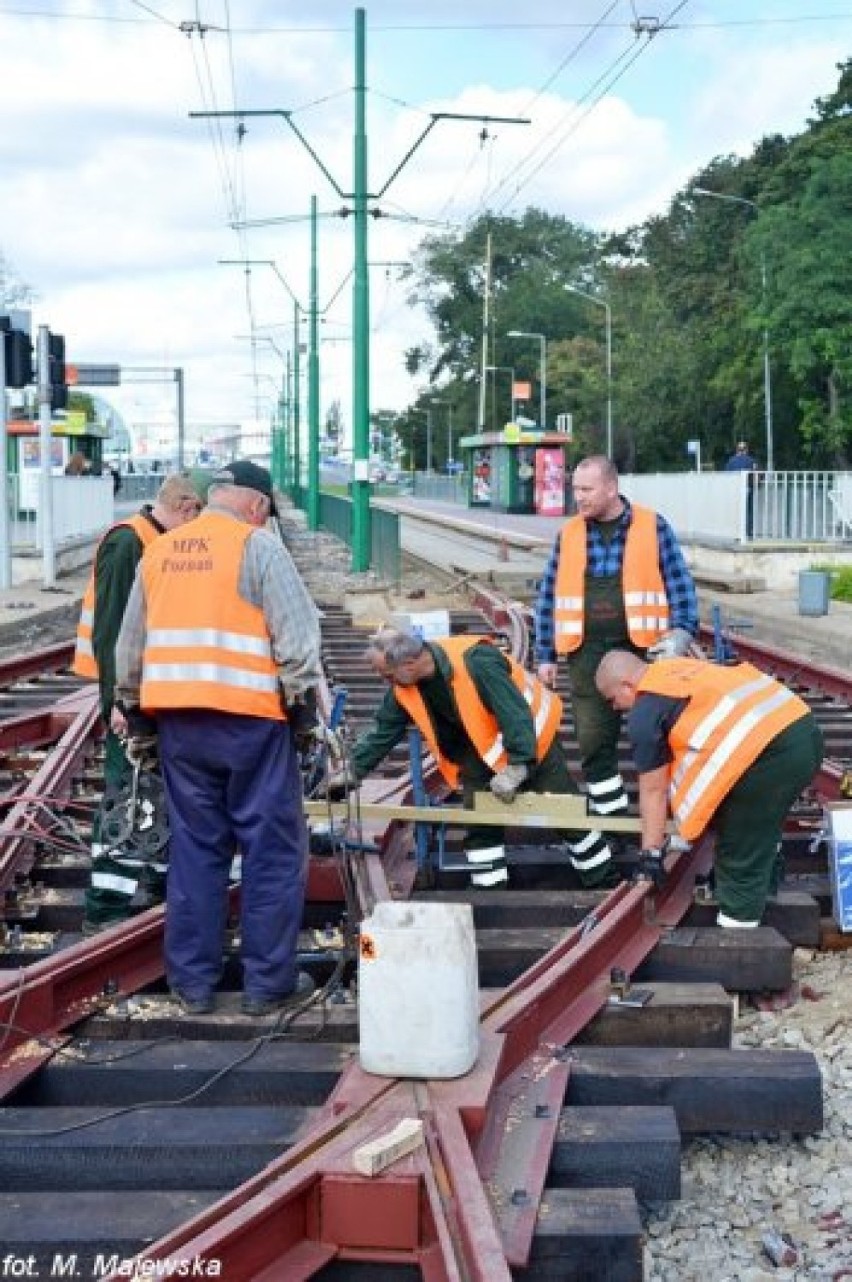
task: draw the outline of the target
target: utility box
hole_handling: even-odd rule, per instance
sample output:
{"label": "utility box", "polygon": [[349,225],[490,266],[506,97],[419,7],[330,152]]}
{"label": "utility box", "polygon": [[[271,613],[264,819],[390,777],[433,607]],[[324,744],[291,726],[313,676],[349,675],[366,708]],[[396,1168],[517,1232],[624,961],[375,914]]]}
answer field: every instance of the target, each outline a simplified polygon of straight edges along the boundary
{"label": "utility box", "polygon": [[827,614],[829,609],[831,576],[828,572],[820,571],[801,571],[799,575],[799,590],[798,611],[800,616],[822,616]]}
{"label": "utility box", "polygon": [[835,803],[828,807],[828,820],[827,831],[829,846],[829,866],[831,877],[833,912],[839,929],[843,932],[852,932],[852,806],[847,803]]}
{"label": "utility box", "polygon": [[389,622],[394,627],[414,633],[426,641],[448,637],[451,632],[450,616],[447,610],[440,609],[430,611],[395,613],[391,614]]}

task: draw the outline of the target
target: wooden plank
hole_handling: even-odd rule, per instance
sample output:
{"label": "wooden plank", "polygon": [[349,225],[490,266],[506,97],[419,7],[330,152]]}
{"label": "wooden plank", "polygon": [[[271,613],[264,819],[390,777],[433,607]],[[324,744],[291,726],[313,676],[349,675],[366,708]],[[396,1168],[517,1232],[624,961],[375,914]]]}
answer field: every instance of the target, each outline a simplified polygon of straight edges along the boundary
{"label": "wooden plank", "polygon": [[733,929],[681,927],[665,932],[655,948],[638,969],[634,977],[637,984],[646,980],[693,981],[717,982],[731,992],[784,991],[792,984],[792,946],[775,929],[763,926],[751,929]]}
{"label": "wooden plank", "polygon": [[0,1187],[27,1190],[134,1190],[146,1188],[179,1189],[195,1186],[229,1188],[242,1183],[287,1149],[313,1117],[313,1110],[287,1107],[151,1108],[100,1120],[97,1124],[50,1135],[25,1134],[50,1127],[58,1132],[102,1115],[103,1107],[89,1108],[55,1108],[47,1117],[42,1109],[17,1108],[8,1110],[4,1120],[5,1139],[0,1149]]}
{"label": "wooden plank", "polygon": [[606,1048],[573,1046],[568,1105],[668,1105],[674,1109],[681,1133],[712,1132],[766,1132],[813,1133],[823,1126],[822,1082],[817,1061],[810,1052],[754,1049],[682,1048]]}
{"label": "wooden plank", "polygon": [[128,1057],[125,1042],[94,1042],[90,1058],[57,1056],[20,1089],[15,1104],[30,1107],[111,1107],[183,1098],[215,1079],[199,1101],[207,1106],[252,1106],[277,1104],[284,1098],[289,1105],[316,1106],[323,1104],[356,1051],[353,1046],[313,1042],[270,1042],[258,1048],[251,1058],[227,1071],[245,1051],[229,1042],[183,1040],[141,1045],[136,1053]]}
{"label": "wooden plank", "polygon": [[579,1188],[632,1188],[639,1201],[669,1201],[679,1199],[681,1191],[680,1169],[681,1139],[673,1110],[667,1106],[630,1106],[614,1107],[574,1105],[562,1110],[547,1181],[555,1186]]}
{"label": "wooden plank", "polygon": [[[137,1190],[129,1198],[126,1192],[99,1189],[95,1191],[68,1190],[60,1198],[53,1193],[19,1191],[0,1193],[0,1241],[6,1254],[25,1260],[35,1260],[28,1276],[42,1278],[65,1276],[87,1279],[107,1276],[105,1262],[116,1258],[125,1262],[151,1242],[198,1213],[221,1197],[221,1190],[200,1189],[189,1192]],[[66,1260],[76,1255],[74,1274],[56,1272],[56,1260]]]}

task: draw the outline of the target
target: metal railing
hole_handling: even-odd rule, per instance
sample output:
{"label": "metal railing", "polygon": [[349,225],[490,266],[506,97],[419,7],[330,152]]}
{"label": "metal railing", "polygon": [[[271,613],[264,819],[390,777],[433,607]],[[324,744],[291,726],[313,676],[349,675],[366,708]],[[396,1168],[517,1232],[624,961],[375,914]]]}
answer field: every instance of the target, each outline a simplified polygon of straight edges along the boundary
{"label": "metal railing", "polygon": [[[381,578],[395,585],[399,583],[401,575],[401,553],[399,527],[400,521],[399,514],[372,507],[371,512],[371,566]],[[319,498],[319,526],[352,547],[352,499],[321,492]]]}
{"label": "metal railing", "polygon": [[643,503],[663,513],[680,536],[687,538],[705,538],[752,544],[766,542],[843,544],[852,541],[852,472],[798,471],[742,472],[623,475],[620,479],[621,490],[633,501]]}

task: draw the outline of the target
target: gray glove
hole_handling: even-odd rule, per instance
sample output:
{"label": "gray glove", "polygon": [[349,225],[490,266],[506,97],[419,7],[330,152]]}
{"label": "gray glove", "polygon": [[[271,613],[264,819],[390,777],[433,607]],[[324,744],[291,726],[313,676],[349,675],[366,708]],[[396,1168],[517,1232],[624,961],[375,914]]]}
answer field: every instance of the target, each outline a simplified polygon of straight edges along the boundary
{"label": "gray glove", "polygon": [[517,792],[528,776],[529,772],[527,766],[523,764],[509,764],[491,778],[489,785],[493,794],[503,802],[507,804],[514,802]]}
{"label": "gray glove", "polygon": [[647,650],[647,658],[651,661],[667,658],[680,657],[686,657],[692,654],[696,644],[691,634],[685,628],[674,628],[665,634]]}

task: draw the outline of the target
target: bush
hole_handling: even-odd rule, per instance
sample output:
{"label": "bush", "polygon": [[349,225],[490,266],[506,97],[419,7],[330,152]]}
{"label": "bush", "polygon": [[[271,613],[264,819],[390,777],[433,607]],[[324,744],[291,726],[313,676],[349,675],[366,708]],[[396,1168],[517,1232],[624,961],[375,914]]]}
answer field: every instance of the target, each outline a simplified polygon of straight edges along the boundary
{"label": "bush", "polygon": [[832,600],[852,603],[852,566],[818,566],[814,568],[829,574],[831,580],[830,595]]}

